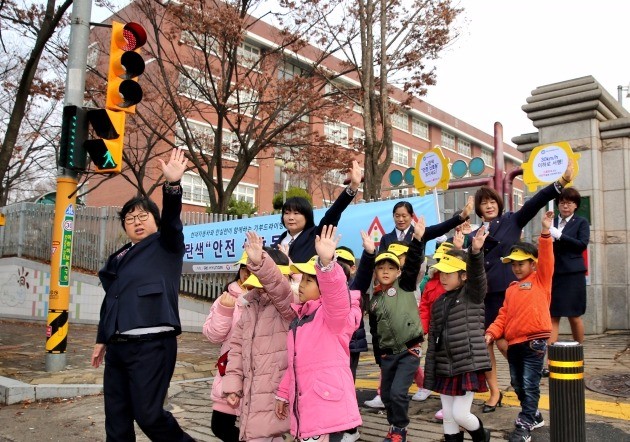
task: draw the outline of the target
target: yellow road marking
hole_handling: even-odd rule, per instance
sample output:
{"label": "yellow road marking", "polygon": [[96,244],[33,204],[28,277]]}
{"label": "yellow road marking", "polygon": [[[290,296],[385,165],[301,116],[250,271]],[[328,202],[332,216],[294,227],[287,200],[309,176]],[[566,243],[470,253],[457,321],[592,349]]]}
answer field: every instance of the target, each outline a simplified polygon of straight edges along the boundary
{"label": "yellow road marking", "polygon": [[[585,408],[586,414],[595,415],[624,420],[630,420],[630,403],[626,401],[622,402],[602,401],[587,399],[585,401]],[[376,390],[380,381],[376,377],[374,380],[368,379],[357,379],[355,383],[356,388],[361,389],[369,389]],[[514,392],[503,392],[503,403],[510,406],[519,407],[521,406]],[[539,409],[549,410],[549,396],[541,394],[539,405]],[[489,393],[477,393],[474,399],[485,400],[489,399]],[[410,389],[410,393],[415,393],[417,389],[414,383]],[[437,397],[437,393],[431,393]],[[619,398],[620,401],[625,399]]]}

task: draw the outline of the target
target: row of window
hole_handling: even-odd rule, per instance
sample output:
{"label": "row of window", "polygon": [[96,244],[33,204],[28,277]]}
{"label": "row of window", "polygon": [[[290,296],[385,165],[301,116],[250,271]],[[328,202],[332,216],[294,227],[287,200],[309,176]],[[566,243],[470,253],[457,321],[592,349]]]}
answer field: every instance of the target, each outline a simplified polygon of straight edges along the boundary
{"label": "row of window", "polygon": [[[209,205],[210,201],[207,187],[200,176],[192,172],[186,172],[182,178],[181,183],[183,194],[182,201],[186,203],[198,205]],[[233,199],[246,201],[254,205],[256,202],[256,186],[242,183],[237,185],[232,195]],[[224,180],[224,185],[227,186],[229,180]]]}

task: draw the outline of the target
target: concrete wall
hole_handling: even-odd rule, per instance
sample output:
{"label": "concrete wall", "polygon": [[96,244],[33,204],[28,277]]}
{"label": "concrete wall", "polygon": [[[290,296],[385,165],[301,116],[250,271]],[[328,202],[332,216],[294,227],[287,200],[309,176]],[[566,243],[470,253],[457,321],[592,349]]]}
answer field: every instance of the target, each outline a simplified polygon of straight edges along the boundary
{"label": "concrete wall", "polygon": [[[2,258],[0,262],[0,317],[47,321],[48,310],[48,295],[50,287],[50,265],[19,258]],[[69,323],[98,323],[100,307],[104,296],[104,292],[96,276],[89,275],[73,272],[71,276],[72,286],[70,292]],[[200,332],[210,307],[210,303],[180,296],[179,305],[181,322],[184,330]]]}

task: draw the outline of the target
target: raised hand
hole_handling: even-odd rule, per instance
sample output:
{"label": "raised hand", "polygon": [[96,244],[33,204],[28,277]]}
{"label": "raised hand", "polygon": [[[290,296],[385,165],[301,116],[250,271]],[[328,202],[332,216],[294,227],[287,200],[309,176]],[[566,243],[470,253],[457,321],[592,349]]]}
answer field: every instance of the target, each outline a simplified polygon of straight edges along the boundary
{"label": "raised hand", "polygon": [[416,223],[412,226],[414,230],[413,233],[413,237],[419,241],[421,241],[423,236],[425,232],[426,226],[425,220],[423,216],[421,216]]}
{"label": "raised hand", "polygon": [[164,177],[167,182],[176,182],[180,180],[186,170],[187,161],[188,161],[184,153],[185,151],[180,148],[176,148],[171,151],[170,159],[168,163],[165,163],[160,157],[158,160],[160,163]]}
{"label": "raised hand", "polygon": [[351,179],[350,187],[354,192],[358,189],[361,182],[361,170],[358,161],[354,160],[353,159],[352,166],[352,167],[350,171]]}
{"label": "raised hand", "polygon": [[337,245],[340,239],[340,235],[337,235],[337,227],[332,225],[324,225],[320,234],[321,235],[317,235],[315,241],[315,246],[321,265],[326,266],[331,262],[334,256]]}
{"label": "raised hand", "polygon": [[460,216],[461,219],[465,219],[467,218],[473,213],[474,209],[474,197],[469,195],[466,204],[463,208],[461,213]]}
{"label": "raised hand", "polygon": [[373,255],[376,249],[374,242],[374,241],[370,235],[364,231],[361,231],[360,234],[361,234],[363,247],[366,252]]}
{"label": "raised hand", "polygon": [[453,239],[453,243],[454,247],[458,249],[463,249],[464,239],[465,236],[461,229],[456,229]]}
{"label": "raised hand", "polygon": [[550,233],[550,229],[553,224],[554,212],[552,211],[548,211],[543,215],[542,220],[542,228],[541,233],[546,234]]}
{"label": "raised hand", "polygon": [[248,260],[252,262],[256,266],[260,265],[262,261],[262,257],[263,247],[264,243],[263,238],[258,235],[253,231],[247,231],[246,236],[247,240],[245,244],[245,251],[247,252]]}
{"label": "raised hand", "polygon": [[566,169],[561,178],[561,184],[565,185],[565,186],[569,184],[574,178],[575,171],[574,170],[574,160],[570,157],[568,165]]}
{"label": "raised hand", "polygon": [[475,235],[472,240],[471,248],[473,254],[479,253],[483,247],[486,239],[490,232],[486,230],[485,226],[481,226],[477,231]]}

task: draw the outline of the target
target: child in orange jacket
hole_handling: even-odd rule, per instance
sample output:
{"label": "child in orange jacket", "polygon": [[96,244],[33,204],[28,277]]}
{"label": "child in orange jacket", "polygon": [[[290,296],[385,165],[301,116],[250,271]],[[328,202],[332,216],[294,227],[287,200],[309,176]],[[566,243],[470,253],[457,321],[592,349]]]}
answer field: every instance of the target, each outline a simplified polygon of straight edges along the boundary
{"label": "child in orange jacket", "polygon": [[543,217],[538,250],[532,243],[520,242],[513,245],[508,256],[501,258],[503,263],[511,263],[512,269],[518,280],[511,283],[506,292],[505,300],[496,319],[486,330],[486,340],[488,344],[503,336],[508,342],[507,358],[509,363],[511,382],[521,404],[522,409],[515,422],[515,430],[510,434],[509,442],[527,442],[531,440],[530,431],[545,424],[538,409],[543,363],[547,347],[547,340],[551,334],[551,319],[550,315],[551,289],[554,266],[553,243],[549,230],[553,222],[553,211],[547,211]]}

